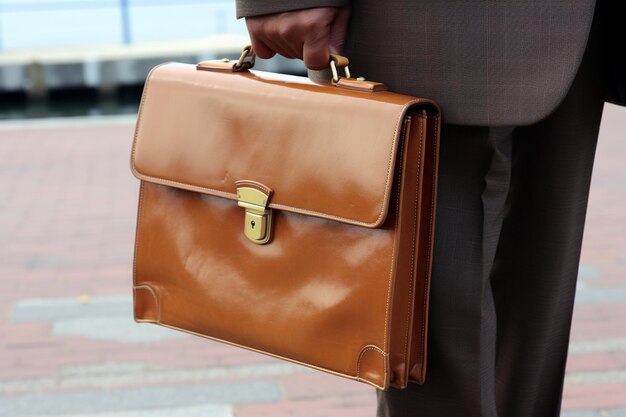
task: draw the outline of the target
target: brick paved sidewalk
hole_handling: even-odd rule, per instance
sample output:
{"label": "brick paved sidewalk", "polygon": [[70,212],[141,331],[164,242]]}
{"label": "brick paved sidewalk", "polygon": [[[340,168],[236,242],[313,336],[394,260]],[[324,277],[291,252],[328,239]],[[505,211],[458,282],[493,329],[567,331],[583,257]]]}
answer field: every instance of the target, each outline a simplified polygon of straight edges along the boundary
{"label": "brick paved sidewalk", "polygon": [[[128,161],[133,122],[127,118],[110,118],[97,121],[64,120],[27,123],[0,123],[0,363],[0,416],[199,417],[280,417],[295,416],[338,417],[375,416],[375,395],[371,388],[235,348],[150,325],[140,325],[133,323],[130,288],[137,182],[130,174]],[[626,130],[626,110],[608,105],[605,114],[591,196],[565,392],[563,417],[626,416]]]}

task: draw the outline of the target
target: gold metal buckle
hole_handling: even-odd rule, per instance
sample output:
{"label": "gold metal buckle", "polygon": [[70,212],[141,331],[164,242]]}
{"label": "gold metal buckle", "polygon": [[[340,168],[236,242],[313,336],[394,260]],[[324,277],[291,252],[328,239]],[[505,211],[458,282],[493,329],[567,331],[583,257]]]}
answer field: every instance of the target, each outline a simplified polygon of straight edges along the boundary
{"label": "gold metal buckle", "polygon": [[271,190],[264,192],[257,188],[250,187],[248,182],[243,182],[237,189],[238,206],[245,208],[244,235],[255,244],[263,244],[267,243],[271,240],[272,220],[272,209],[267,208],[271,194]]}
{"label": "gold metal buckle", "polygon": [[[244,71],[254,67],[256,55],[255,55],[251,45],[248,45],[244,47],[241,55],[237,62],[233,66],[233,71],[236,72]],[[250,58],[247,60],[245,59]]]}
{"label": "gold metal buckle", "polygon": [[[337,69],[337,60],[339,59],[331,54],[330,63],[329,63],[332,74],[332,81],[335,85],[339,81],[339,77]],[[344,76],[347,78],[351,78],[350,72],[348,66],[346,65],[342,68],[344,68]]]}

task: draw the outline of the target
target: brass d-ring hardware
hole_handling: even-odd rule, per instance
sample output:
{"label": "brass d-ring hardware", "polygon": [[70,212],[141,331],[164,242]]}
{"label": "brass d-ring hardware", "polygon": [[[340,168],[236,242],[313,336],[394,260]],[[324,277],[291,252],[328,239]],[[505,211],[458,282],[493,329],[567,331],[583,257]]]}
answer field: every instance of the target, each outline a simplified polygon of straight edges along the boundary
{"label": "brass d-ring hardware", "polygon": [[244,47],[241,55],[237,62],[233,66],[233,72],[239,72],[244,71],[252,68],[255,64],[255,60],[256,56],[253,49],[251,45],[248,45]]}
{"label": "brass d-ring hardware", "polygon": [[[348,62],[347,58],[337,55],[331,54],[329,63],[332,75],[332,82],[336,84],[339,80],[339,74],[338,76],[337,66],[343,67],[344,71],[344,76],[347,78],[351,78],[350,72],[348,66]],[[340,62],[343,62],[343,65],[340,65]]]}

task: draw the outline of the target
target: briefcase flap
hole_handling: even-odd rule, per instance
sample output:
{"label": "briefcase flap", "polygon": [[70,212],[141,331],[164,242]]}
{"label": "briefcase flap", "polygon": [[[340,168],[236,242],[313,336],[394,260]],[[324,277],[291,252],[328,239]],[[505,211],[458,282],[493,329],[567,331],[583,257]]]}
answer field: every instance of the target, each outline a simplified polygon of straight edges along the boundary
{"label": "briefcase flap", "polygon": [[153,70],[146,83],[136,130],[131,163],[135,176],[142,180],[237,201],[237,181],[248,180],[260,183],[274,191],[268,207],[372,228],[380,226],[386,217],[393,179],[394,168],[407,110],[412,106],[427,102],[410,97],[386,92],[373,93],[345,90],[334,86],[313,84],[307,78],[255,72],[198,71],[194,65],[171,63],[160,66]]}

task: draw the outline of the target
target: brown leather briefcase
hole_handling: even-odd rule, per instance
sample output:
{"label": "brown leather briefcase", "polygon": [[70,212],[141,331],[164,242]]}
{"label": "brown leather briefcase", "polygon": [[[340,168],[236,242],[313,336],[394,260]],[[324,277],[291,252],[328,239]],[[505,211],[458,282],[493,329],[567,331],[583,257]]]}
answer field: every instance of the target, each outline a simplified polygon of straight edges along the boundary
{"label": "brown leather briefcase", "polygon": [[142,99],[131,158],[133,174],[141,180],[134,266],[134,312],[136,321],[155,323],[364,382],[381,389],[406,387],[409,381],[422,383],[425,377],[428,306],[435,209],[440,113],[433,101],[387,92],[383,84],[338,75],[335,67],[347,69],[345,58],[333,57],[334,82],[320,86],[306,78],[253,71],[247,48],[239,61],[206,61],[197,66],[173,63],[158,66],[149,75]]}

